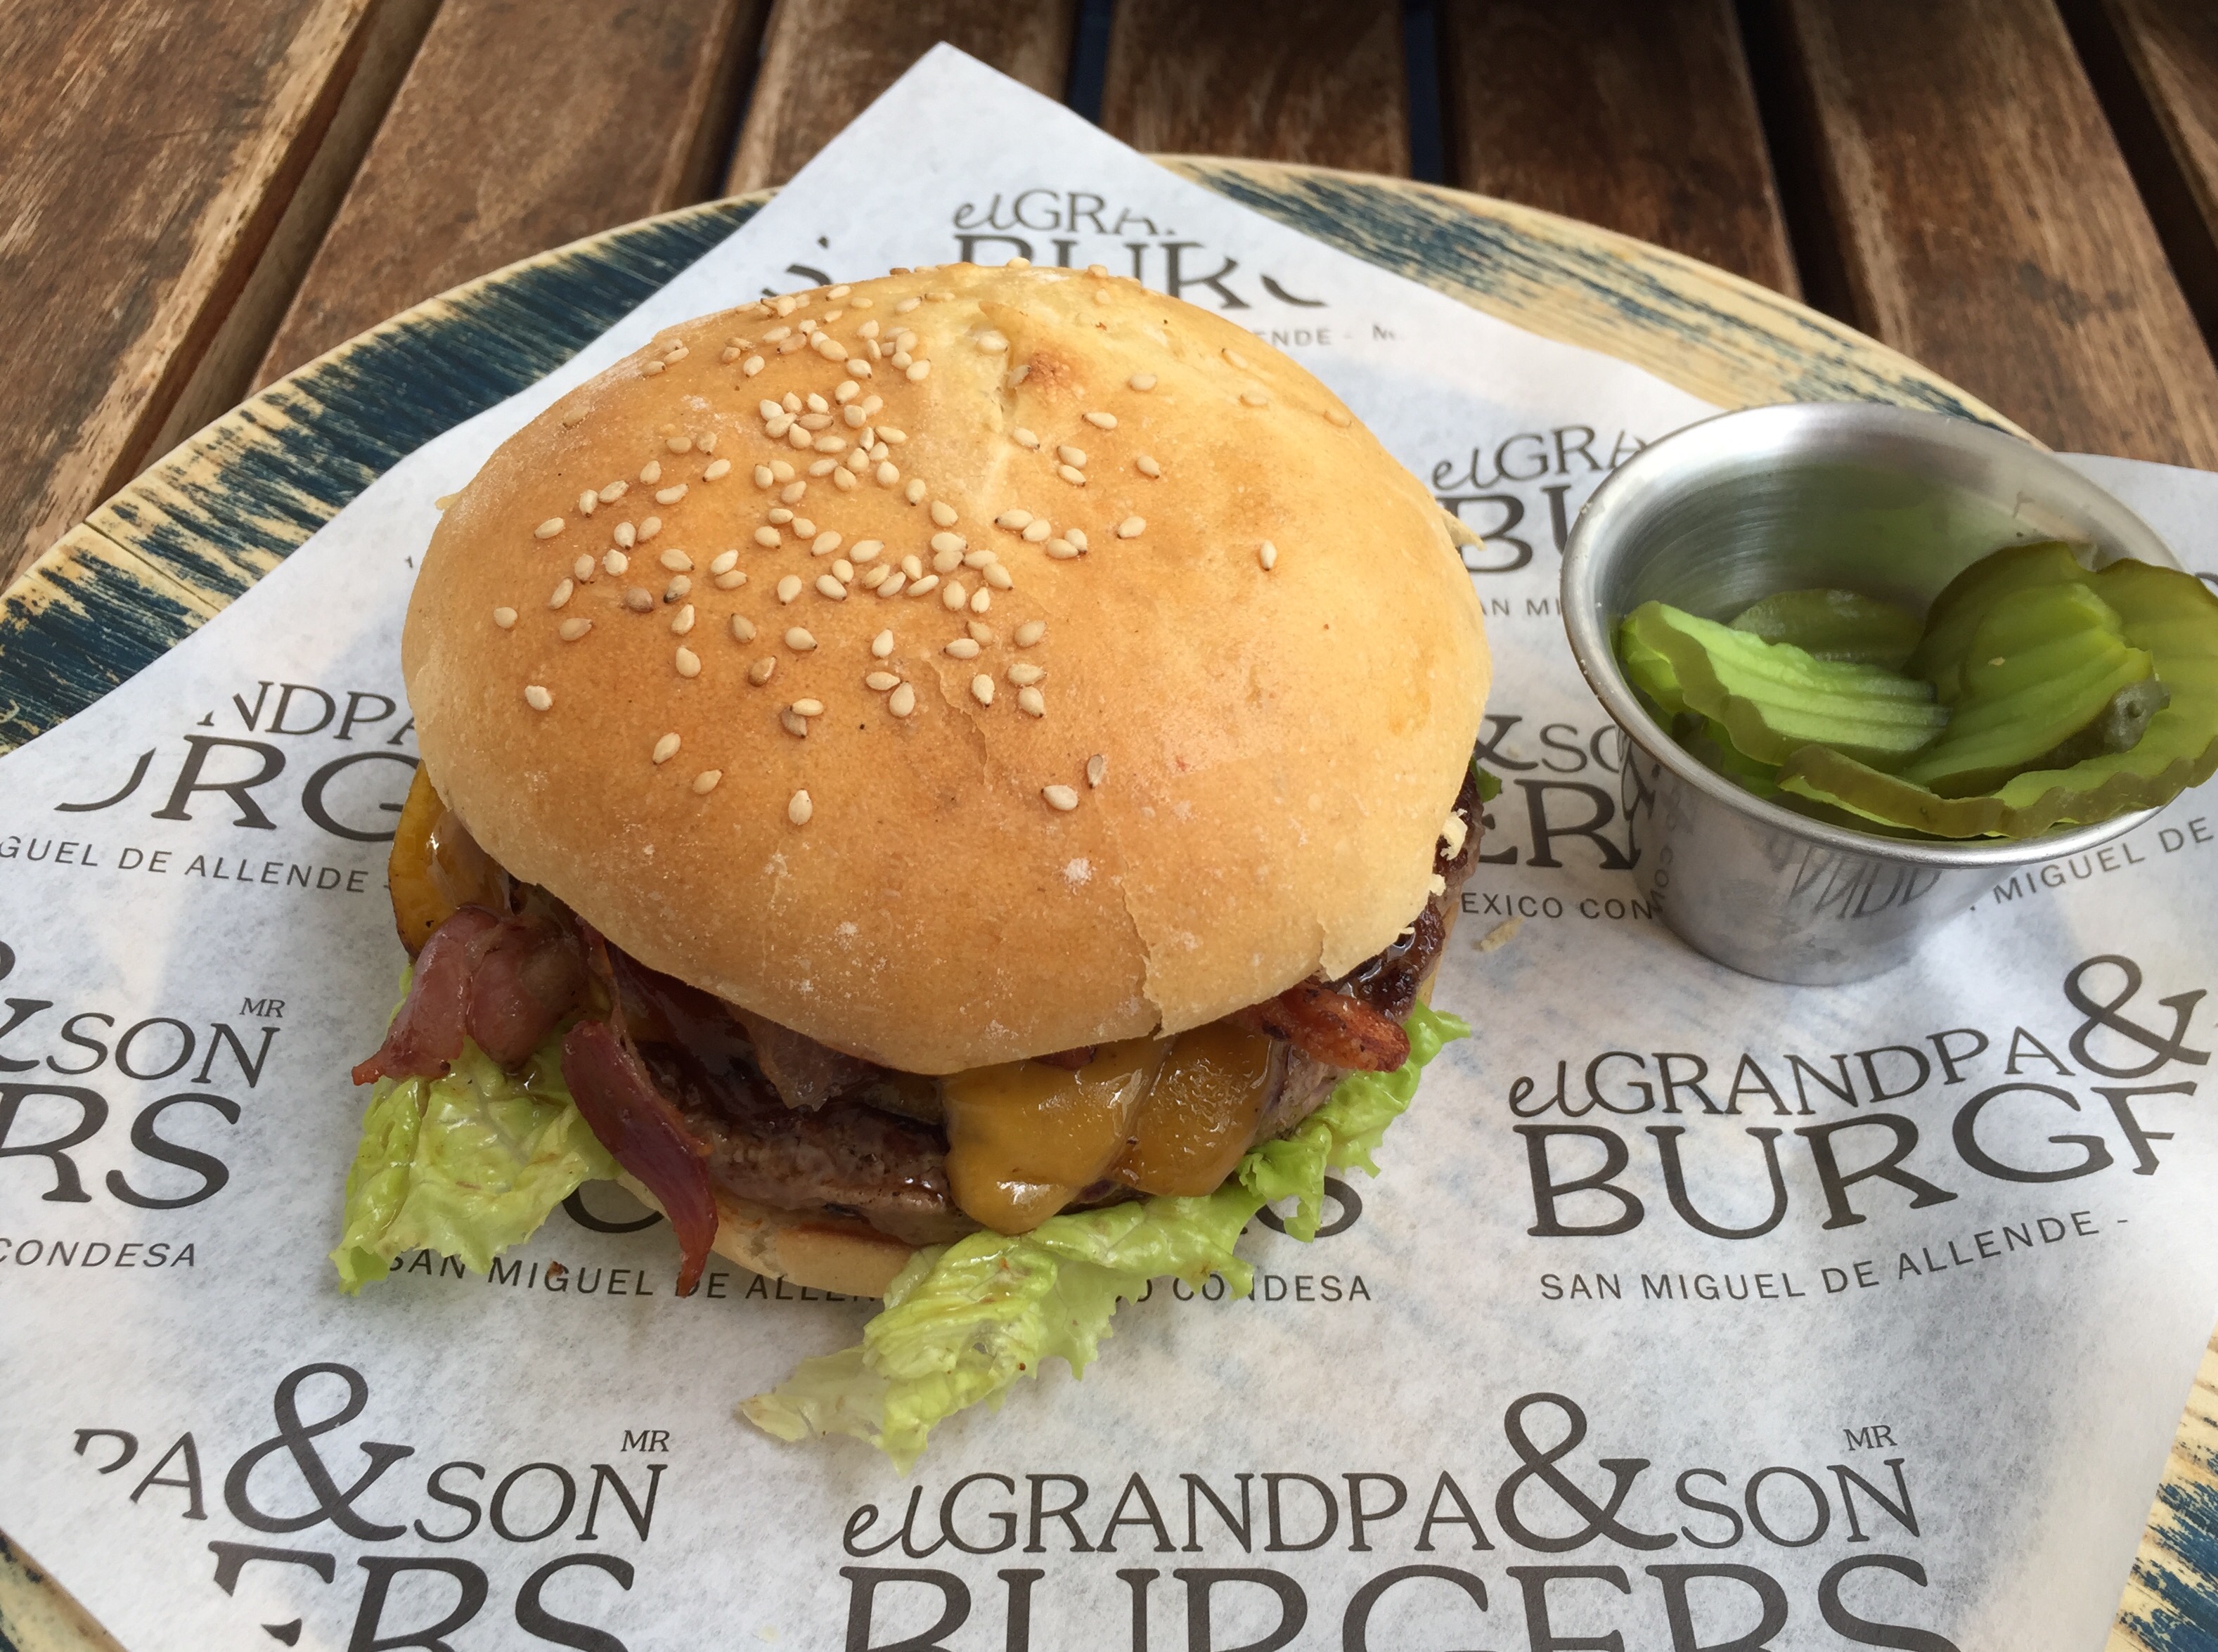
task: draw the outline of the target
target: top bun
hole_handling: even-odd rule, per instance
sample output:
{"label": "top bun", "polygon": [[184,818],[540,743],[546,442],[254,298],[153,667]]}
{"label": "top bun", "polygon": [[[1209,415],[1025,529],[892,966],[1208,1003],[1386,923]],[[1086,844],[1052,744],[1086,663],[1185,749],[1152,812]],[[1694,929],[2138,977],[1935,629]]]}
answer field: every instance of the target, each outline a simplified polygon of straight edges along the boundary
{"label": "top bun", "polygon": [[402,660],[423,754],[440,792],[503,866],[554,893],[640,961],[830,1045],[897,1068],[931,1074],[1209,1022],[1322,971],[1337,976],[1391,943],[1427,900],[1435,844],[1470,760],[1490,672],[1478,603],[1434,500],[1310,373],[1232,324],[1106,272],[954,265],[817,290],[687,322],[561,399],[505,443],[443,514],[410,601]]}

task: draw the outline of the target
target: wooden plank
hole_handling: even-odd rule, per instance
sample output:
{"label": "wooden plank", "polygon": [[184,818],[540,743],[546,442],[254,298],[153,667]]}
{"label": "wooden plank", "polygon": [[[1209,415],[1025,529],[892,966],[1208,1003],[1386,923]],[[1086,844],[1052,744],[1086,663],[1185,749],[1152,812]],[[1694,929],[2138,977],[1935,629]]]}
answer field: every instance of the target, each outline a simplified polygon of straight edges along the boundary
{"label": "wooden plank", "polygon": [[274,233],[338,108],[364,45],[373,0],[205,0],[186,6],[83,0],[69,5],[9,5],[0,39],[0,288],[9,294],[9,325],[0,332],[0,376],[10,387],[0,418],[0,578],[50,543],[135,472],[147,455]]}
{"label": "wooden plank", "polygon": [[1104,129],[1149,152],[1216,154],[1312,164],[1398,176],[1409,171],[1409,100],[1399,8],[1352,0],[1224,0],[1200,6],[1184,0],[1119,0],[1113,15],[1101,108]]}
{"label": "wooden plank", "polygon": [[742,132],[724,187],[730,195],[782,183],[926,52],[944,40],[1050,96],[1063,97],[1071,53],[1079,0],[778,0],[765,33],[761,60]]}
{"label": "wooden plank", "polygon": [[2218,466],[2218,375],[2052,0],[1778,0],[1849,320],[1974,392],[2054,446],[2204,467]]}
{"label": "wooden plank", "polygon": [[2218,1637],[2218,1584],[2210,1569],[2218,1536],[2211,1518],[2218,1507],[2218,1337],[2213,1337],[2199,1365],[2106,1646],[2107,1652],[2182,1652],[2183,1648],[2210,1646]]}
{"label": "wooden plank", "polygon": [[2206,340],[2218,340],[2218,10],[2203,0],[2063,0],[2063,12]]}
{"label": "wooden plank", "polygon": [[1793,296],[1800,289],[1732,0],[1651,0],[1636,6],[1609,0],[1448,0],[1440,12],[1451,178],[1463,187],[1594,223],[1690,255]]}
{"label": "wooden plank", "polygon": [[618,224],[699,201],[718,187],[734,126],[746,57],[756,40],[765,0],[638,0],[618,9],[592,0],[446,0],[257,370],[265,384],[415,302],[521,258]]}

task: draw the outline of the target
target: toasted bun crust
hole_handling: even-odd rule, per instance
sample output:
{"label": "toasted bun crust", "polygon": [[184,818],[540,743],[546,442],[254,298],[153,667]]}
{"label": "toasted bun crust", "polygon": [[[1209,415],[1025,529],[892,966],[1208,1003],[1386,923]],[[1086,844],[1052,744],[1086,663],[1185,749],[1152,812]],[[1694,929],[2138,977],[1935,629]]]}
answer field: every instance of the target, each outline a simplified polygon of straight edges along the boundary
{"label": "toasted bun crust", "polygon": [[[403,663],[424,756],[443,795],[503,866],[553,891],[641,961],[834,1046],[903,1070],[934,1073],[1205,1022],[1380,950],[1425,900],[1434,845],[1474,743],[1490,670],[1478,602],[1431,497],[1310,374],[1235,325],[1126,280],[1062,270],[951,266],[812,294],[784,315],[754,306],[685,324],[559,402],[505,443],[444,514],[407,614]],[[951,536],[1001,569],[954,568],[925,595],[877,596],[861,579]],[[859,436],[833,398],[845,381],[887,446],[845,490],[809,466],[847,460]],[[821,395],[827,425],[768,436],[762,401]],[[817,589],[870,541],[883,543],[838,599]],[[914,690],[908,715],[864,680],[882,671]],[[1052,523],[1045,542],[995,522],[1014,511]],[[731,549],[746,583],[720,588],[715,559]],[[788,483],[757,467],[789,464],[806,492],[781,508]],[[622,481],[623,495],[583,512],[579,494]],[[622,573],[603,559],[647,521]],[[837,347],[790,347],[813,319]]]}
{"label": "toasted bun crust", "polygon": [[[858,1296],[883,1297],[895,1276],[914,1253],[911,1245],[872,1228],[860,1219],[786,1211],[717,1191],[715,1197],[721,1221],[713,1247],[719,1255],[765,1278],[788,1279],[797,1285]],[[617,1181],[650,1209],[661,1210],[652,1192],[628,1172],[618,1171]]]}

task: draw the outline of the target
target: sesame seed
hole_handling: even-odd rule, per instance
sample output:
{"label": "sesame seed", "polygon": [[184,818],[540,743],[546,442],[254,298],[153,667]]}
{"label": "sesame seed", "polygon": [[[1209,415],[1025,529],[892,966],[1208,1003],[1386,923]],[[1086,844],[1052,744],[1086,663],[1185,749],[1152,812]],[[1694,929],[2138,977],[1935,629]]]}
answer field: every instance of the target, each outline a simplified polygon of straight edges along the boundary
{"label": "sesame seed", "polygon": [[1106,266],[1097,263],[1087,267],[1087,274],[1098,278],[1106,277],[1109,273]]}
{"label": "sesame seed", "polygon": [[924,570],[920,559],[913,554],[901,558],[901,566],[904,572],[912,579],[922,577]]}
{"label": "sesame seed", "polygon": [[680,575],[672,579],[666,587],[663,600],[666,603],[678,601],[690,592],[691,586],[691,577]]}
{"label": "sesame seed", "polygon": [[753,537],[758,545],[765,548],[775,548],[781,541],[781,538],[774,528],[764,527],[755,529]]}
{"label": "sesame seed", "polygon": [[769,467],[775,480],[782,484],[793,482],[796,473],[792,466],[783,459],[771,461]]}
{"label": "sesame seed", "polygon": [[1022,536],[1026,542],[1039,543],[1048,539],[1051,533],[1051,528],[1047,517],[1042,517],[1034,519],[1023,532]]}
{"label": "sesame seed", "polygon": [[776,313],[782,318],[790,315],[799,305],[799,300],[791,296],[779,296],[772,301],[772,307]]}
{"label": "sesame seed", "polygon": [[958,515],[953,507],[944,501],[935,500],[930,504],[929,512],[935,524],[944,529],[951,528],[958,519]]}
{"label": "sesame seed", "polygon": [[572,596],[574,588],[573,579],[565,578],[557,584],[549,597],[547,605],[549,609],[559,609],[566,604]]}
{"label": "sesame seed", "polygon": [[1040,438],[1026,427],[1014,427],[1011,433],[1012,439],[1019,446],[1030,450],[1036,450],[1041,446]]}
{"label": "sesame seed", "polygon": [[666,762],[677,752],[681,744],[680,738],[675,732],[664,733],[658,740],[652,750],[652,761],[659,765]]}
{"label": "sesame seed", "polygon": [[802,698],[793,702],[791,708],[797,715],[805,717],[816,717],[823,715],[825,708],[821,702],[814,698]]}
{"label": "sesame seed", "polygon": [[660,481],[661,467],[659,461],[651,460],[641,468],[637,479],[644,486],[654,486]]}
{"label": "sesame seed", "polygon": [[778,721],[787,733],[797,738],[806,739],[809,732],[807,721],[791,706],[781,709]]}
{"label": "sesame seed", "polygon": [[728,474],[732,468],[729,458],[720,458],[712,461],[703,471],[703,481],[715,481]]}
{"label": "sesame seed", "polygon": [[969,605],[971,613],[982,615],[990,610],[992,598],[990,590],[981,588],[971,596]]}
{"label": "sesame seed", "polygon": [[918,307],[920,300],[917,297],[911,296],[903,299],[895,305],[893,312],[896,314],[906,314]]}
{"label": "sesame seed", "polygon": [[773,440],[784,439],[794,425],[794,417],[782,411],[768,418],[765,425],[765,434]]}
{"label": "sesame seed", "polygon": [[873,657],[883,659],[890,656],[895,647],[895,634],[889,628],[883,630],[874,637],[870,646],[870,650]]}
{"label": "sesame seed", "polygon": [[1137,457],[1135,461],[1135,467],[1144,476],[1153,479],[1159,479],[1163,473],[1160,463],[1151,456],[1143,455]]}
{"label": "sesame seed", "polygon": [[611,549],[604,554],[601,564],[603,570],[613,577],[618,577],[629,571],[629,557],[622,550]]}
{"label": "sesame seed", "polygon": [[1021,623],[1014,631],[1013,640],[1019,648],[1029,648],[1039,642],[1045,634],[1046,628],[1044,621],[1033,620]]}
{"label": "sesame seed", "polygon": [[853,400],[860,393],[860,385],[852,378],[841,381],[835,388],[833,398],[834,402],[843,405]]}
{"label": "sesame seed", "polygon": [[836,558],[832,565],[831,576],[843,584],[852,582],[854,579],[856,571],[852,563],[846,557]]}
{"label": "sesame seed", "polygon": [[675,345],[669,349],[664,358],[666,364],[673,363],[686,358],[690,352],[683,343]]}
{"label": "sesame seed", "polygon": [[493,619],[497,627],[503,629],[509,629],[514,627],[517,618],[517,611],[513,607],[498,606],[493,609]]}
{"label": "sesame seed", "polygon": [[643,518],[639,525],[638,537],[641,541],[649,541],[659,534],[663,525],[660,517],[649,516]]}
{"label": "sesame seed", "polygon": [[895,569],[875,588],[881,598],[889,598],[899,594],[908,582],[909,576],[903,571]]}
{"label": "sesame seed", "polygon": [[1086,777],[1089,788],[1097,789],[1103,783],[1106,770],[1106,755],[1097,753],[1088,759],[1085,770]]}
{"label": "sesame seed", "polygon": [[650,360],[643,365],[641,370],[641,376],[655,376],[664,370],[664,362],[658,360]]}
{"label": "sesame seed", "polygon": [[786,444],[797,450],[809,450],[813,449],[814,437],[806,428],[797,423],[785,433]]}
{"label": "sesame seed", "polygon": [[674,665],[678,675],[686,678],[695,678],[699,674],[701,665],[699,659],[690,648],[680,645],[675,651]]}
{"label": "sesame seed", "polygon": [[1007,382],[1008,387],[1013,388],[1022,384],[1029,375],[1031,369],[1031,363],[1025,363],[1018,366],[1008,374]]}
{"label": "sesame seed", "polygon": [[887,579],[894,570],[884,565],[874,564],[864,569],[859,582],[864,589],[875,590]]}
{"label": "sesame seed", "polygon": [[1090,548],[1087,535],[1081,529],[1073,528],[1066,530],[1064,537],[1080,551],[1083,553]]}
{"label": "sesame seed", "polygon": [[735,640],[744,642],[753,640],[757,634],[756,626],[744,615],[734,614],[729,620],[730,633]]}
{"label": "sesame seed", "polygon": [[876,559],[883,550],[883,542],[874,539],[864,539],[857,541],[850,549],[850,554],[854,561],[866,563]]}
{"label": "sesame seed", "polygon": [[680,455],[691,451],[693,444],[690,438],[683,436],[675,436],[666,438],[666,448],[671,454]]}
{"label": "sesame seed", "polygon": [[900,472],[890,461],[880,461],[876,467],[874,477],[880,486],[890,487],[899,480]]}
{"label": "sesame seed", "polygon": [[944,646],[944,653],[953,658],[968,660],[977,658],[980,653],[980,645],[976,640],[967,637],[953,639]]}
{"label": "sesame seed", "polygon": [[926,485],[921,479],[912,478],[904,489],[904,497],[910,504],[914,505],[923,502],[928,492]]}
{"label": "sesame seed", "polygon": [[953,552],[959,557],[967,548],[967,541],[961,536],[950,532],[944,531],[932,535],[927,544],[936,553]]}
{"label": "sesame seed", "polygon": [[713,575],[720,575],[730,571],[737,563],[739,552],[734,548],[726,550],[717,554],[709,564],[709,572]]}
{"label": "sesame seed", "polygon": [[526,686],[524,691],[527,704],[536,711],[545,712],[552,708],[553,697],[549,690],[540,684],[533,684]]}
{"label": "sesame seed", "polygon": [[1008,340],[1000,332],[990,330],[978,336],[976,342],[980,350],[984,353],[994,354],[1005,353],[1009,348]]}
{"label": "sesame seed", "polygon": [[846,586],[831,574],[824,574],[816,579],[815,588],[819,594],[831,600],[844,601],[848,593]]}
{"label": "sesame seed", "polygon": [[697,795],[704,795],[714,789],[722,779],[722,770],[714,769],[700,771],[691,783],[691,789]]}
{"label": "sesame seed", "polygon": [[1094,295],[1094,301],[1100,305],[1106,305],[1112,301],[1110,292],[1106,288],[1095,289]]}
{"label": "sesame seed", "polygon": [[778,497],[782,504],[789,506],[798,504],[806,495],[808,484],[805,480],[796,480],[785,485],[779,492]]}
{"label": "sesame seed", "polygon": [[803,587],[803,582],[799,575],[789,574],[780,579],[776,588],[778,599],[781,603],[790,603],[796,599]]}
{"label": "sesame seed", "polygon": [[598,507],[598,500],[597,492],[588,489],[580,493],[577,504],[577,510],[580,515],[590,517]]}
{"label": "sesame seed", "polygon": [[1158,381],[1155,374],[1140,372],[1131,376],[1128,382],[1131,388],[1138,392],[1145,392],[1152,389]]}
{"label": "sesame seed", "polygon": [[913,684],[903,683],[891,692],[887,703],[889,710],[896,717],[907,718],[914,711],[916,704],[916,693]]}
{"label": "sesame seed", "polygon": [[806,825],[813,816],[813,803],[809,793],[805,789],[795,791],[787,807],[787,818],[796,826]]}
{"label": "sesame seed", "polygon": [[1227,347],[1222,352],[1224,359],[1236,368],[1246,369],[1249,365],[1245,357],[1234,349]]}
{"label": "sesame seed", "polygon": [[971,640],[983,645],[989,645],[996,640],[992,628],[982,622],[976,619],[966,622],[966,629]]}
{"label": "sesame seed", "polygon": [[666,570],[675,572],[691,571],[693,566],[692,560],[687,553],[676,548],[670,548],[660,554],[657,560]]}
{"label": "sesame seed", "polygon": [[997,554],[988,547],[966,551],[959,557],[960,565],[970,568],[982,568],[998,562]]}
{"label": "sesame seed", "polygon": [[791,520],[791,529],[796,538],[814,541],[818,530],[812,520],[796,516]]}
{"label": "sesame seed", "polygon": [[866,674],[864,680],[866,687],[879,692],[885,692],[897,686],[901,680],[895,673],[881,671],[875,671]]}
{"label": "sesame seed", "polygon": [[671,629],[674,634],[684,635],[690,634],[696,622],[697,610],[693,604],[686,603],[672,616]]}
{"label": "sesame seed", "polygon": [[556,536],[563,531],[566,525],[564,517],[554,517],[542,521],[534,530],[535,538],[543,541]]}
{"label": "sesame seed", "polygon": [[1077,548],[1066,539],[1052,538],[1046,541],[1045,548],[1048,555],[1054,560],[1071,560],[1076,558],[1080,554]]}
{"label": "sesame seed", "polygon": [[1066,785],[1052,784],[1043,789],[1041,795],[1050,806],[1059,812],[1069,812],[1077,808],[1078,795],[1075,789]]}
{"label": "sesame seed", "polygon": [[826,434],[815,437],[812,449],[818,453],[835,455],[845,452],[849,445],[846,438],[832,434]]}
{"label": "sesame seed", "polygon": [[1082,471],[1067,463],[1059,466],[1057,473],[1061,479],[1074,486],[1084,486],[1087,480]]}
{"label": "sesame seed", "polygon": [[1074,445],[1065,444],[1056,448],[1057,457],[1066,464],[1081,468],[1086,465],[1087,457],[1085,450]]}
{"label": "sesame seed", "polygon": [[1353,422],[1351,416],[1338,408],[1327,409],[1326,415],[1327,419],[1337,427],[1348,428]]}
{"label": "sesame seed", "polygon": [[941,593],[944,605],[951,611],[959,610],[963,607],[967,593],[961,580],[951,579],[945,585]]}
{"label": "sesame seed", "polygon": [[740,367],[744,376],[751,377],[761,373],[765,364],[763,357],[759,354],[749,356]]}
{"label": "sesame seed", "polygon": [[1036,718],[1044,717],[1046,708],[1042,692],[1036,687],[1025,687],[1019,691],[1018,704],[1021,710]]}
{"label": "sesame seed", "polygon": [[1251,407],[1261,407],[1268,405],[1268,398],[1261,392],[1251,389],[1242,393],[1239,399],[1242,404]]}
{"label": "sesame seed", "polygon": [[1030,686],[1044,679],[1045,673],[1042,667],[1027,662],[1019,662],[1009,666],[1006,674],[1011,683],[1020,687]]}
{"label": "sesame seed", "polygon": [[994,683],[989,675],[980,673],[972,678],[970,687],[972,696],[982,706],[991,706],[994,694]]}
{"label": "sesame seed", "polygon": [[1115,531],[1119,539],[1131,539],[1138,536],[1145,530],[1146,523],[1144,517],[1132,514],[1118,523]]}
{"label": "sesame seed", "polygon": [[1030,524],[1033,518],[1027,510],[1013,510],[1001,514],[994,519],[996,526],[1013,532],[1019,532]]}
{"label": "sesame seed", "polygon": [[778,662],[774,657],[765,656],[757,659],[750,666],[747,673],[749,683],[759,687],[767,683],[774,672]]}
{"label": "sesame seed", "polygon": [[1278,555],[1277,549],[1273,542],[1267,540],[1259,546],[1258,557],[1261,566],[1267,572],[1274,568]]}
{"label": "sesame seed", "polygon": [[921,597],[938,588],[941,578],[936,573],[929,573],[911,582],[908,593],[913,597]]}
{"label": "sesame seed", "polygon": [[929,360],[917,360],[912,362],[904,371],[906,378],[912,382],[920,382],[928,376],[930,363]]}
{"label": "sesame seed", "polygon": [[1118,421],[1112,414],[1100,411],[1090,411],[1081,416],[1087,423],[1104,430],[1112,430],[1117,428]]}
{"label": "sesame seed", "polygon": [[719,357],[720,363],[728,364],[738,358],[740,352],[739,347],[735,345],[728,345],[720,351]]}
{"label": "sesame seed", "polygon": [[962,553],[951,548],[935,553],[932,566],[935,572],[943,574],[951,572],[962,566],[964,560]]}
{"label": "sesame seed", "polygon": [[716,576],[713,582],[717,589],[727,591],[735,589],[747,583],[748,575],[742,570],[734,569]]}
{"label": "sesame seed", "polygon": [[599,489],[597,497],[600,504],[613,503],[623,497],[627,491],[629,484],[621,478]]}
{"label": "sesame seed", "polygon": [[786,646],[796,652],[808,652],[815,649],[817,646],[816,640],[811,633],[802,627],[793,627],[785,631],[784,640]]}
{"label": "sesame seed", "polygon": [[634,586],[627,590],[624,598],[625,606],[632,611],[639,613],[651,612],[655,603],[651,592],[641,587]]}
{"label": "sesame seed", "polygon": [[572,572],[574,579],[578,583],[590,583],[593,579],[598,567],[591,554],[582,554],[573,560]]}

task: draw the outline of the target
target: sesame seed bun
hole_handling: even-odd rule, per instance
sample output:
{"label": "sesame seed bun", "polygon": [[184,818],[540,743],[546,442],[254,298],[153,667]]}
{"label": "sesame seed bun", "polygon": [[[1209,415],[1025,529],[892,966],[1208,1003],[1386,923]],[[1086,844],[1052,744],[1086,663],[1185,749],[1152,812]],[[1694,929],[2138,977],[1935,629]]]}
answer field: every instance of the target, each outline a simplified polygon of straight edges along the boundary
{"label": "sesame seed bun", "polygon": [[[559,402],[505,443],[443,514],[409,606],[402,661],[424,758],[443,795],[504,867],[554,892],[637,959],[833,1046],[908,1072],[935,1073],[1211,1021],[1321,971],[1336,976],[1385,947],[1425,902],[1435,844],[1471,756],[1490,672],[1478,605],[1434,501],[1319,382],[1290,360],[1221,318],[1101,273],[950,265],[687,322]],[[821,430],[762,411],[789,395],[822,398]],[[821,350],[792,330],[812,319],[834,343]],[[865,434],[884,455],[852,459]],[[944,566],[988,551],[990,566]]]}

